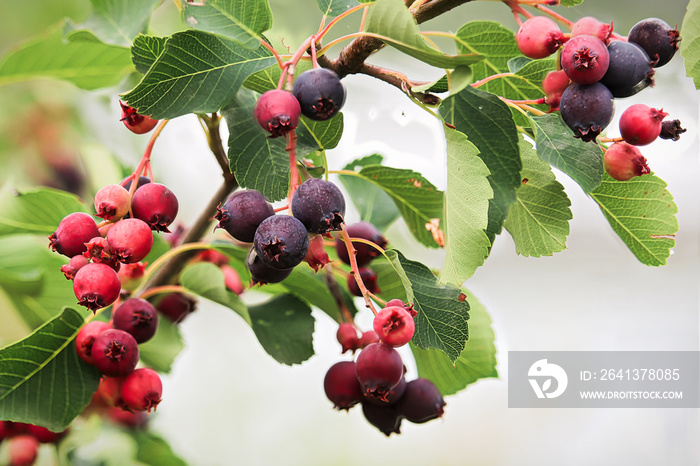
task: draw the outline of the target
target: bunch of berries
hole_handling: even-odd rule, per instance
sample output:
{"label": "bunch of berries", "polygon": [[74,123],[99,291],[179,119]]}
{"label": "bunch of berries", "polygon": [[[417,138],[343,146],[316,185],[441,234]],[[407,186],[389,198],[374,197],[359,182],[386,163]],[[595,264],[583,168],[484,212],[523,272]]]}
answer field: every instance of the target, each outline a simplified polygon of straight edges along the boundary
{"label": "bunch of berries", "polygon": [[38,456],[40,444],[55,444],[66,434],[68,430],[61,432],[53,432],[46,428],[37,425],[8,421],[0,421],[0,444],[4,441],[8,441],[8,457],[10,466],[30,466],[35,464]]}

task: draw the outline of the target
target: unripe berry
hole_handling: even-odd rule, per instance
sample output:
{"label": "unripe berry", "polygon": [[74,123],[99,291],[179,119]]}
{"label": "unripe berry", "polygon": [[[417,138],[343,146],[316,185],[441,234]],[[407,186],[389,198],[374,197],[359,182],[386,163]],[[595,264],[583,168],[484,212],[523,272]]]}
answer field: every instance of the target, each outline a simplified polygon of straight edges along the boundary
{"label": "unripe berry", "polygon": [[258,100],[255,107],[255,115],[256,119],[262,128],[269,133],[271,138],[275,138],[280,136],[284,136],[297,127],[301,110],[299,102],[293,94],[287,91],[275,89],[265,92]]}
{"label": "unripe berry", "polygon": [[129,290],[135,289],[141,281],[145,273],[146,264],[142,262],[135,262],[137,263],[123,264],[118,272],[121,283],[122,289]]}
{"label": "unripe berry", "polygon": [[8,457],[9,455],[9,466],[30,466],[34,464],[37,458],[39,443],[37,439],[30,435],[19,435],[9,440]]}
{"label": "unripe berry", "polygon": [[620,117],[619,126],[621,135],[626,142],[633,145],[646,145],[654,141],[660,135],[662,127],[662,121],[668,114],[659,109],[655,109],[644,104],[635,104],[626,109]]}
{"label": "unripe berry", "polygon": [[127,408],[121,394],[124,381],[126,377],[114,377],[104,376],[100,379],[100,383],[97,392],[104,403],[108,406],[115,406],[121,408]]}
{"label": "unripe berry", "polygon": [[587,35],[582,35],[573,38],[566,43],[563,48],[561,54],[561,64],[562,68],[568,77],[574,82],[581,84],[592,84],[600,80],[605,74],[609,66],[609,53],[604,43],[599,39],[593,36]]}
{"label": "unripe berry", "polygon": [[324,243],[323,236],[319,235],[310,237],[309,242],[309,247],[306,255],[303,260],[308,263],[311,268],[316,272],[330,262],[330,259],[324,247]]}
{"label": "unripe berry", "polygon": [[93,363],[91,355],[92,347],[97,336],[98,336],[105,331],[112,328],[110,324],[100,321],[91,321],[84,326],[78,333],[75,340],[75,344],[78,356],[84,361],[92,366]]}
{"label": "unripe berry", "polygon": [[109,305],[116,301],[121,290],[121,284],[117,273],[110,267],[104,264],[93,263],[89,263],[78,270],[73,281],[73,287],[75,295],[79,299],[79,304],[84,306],[93,311]]}
{"label": "unripe berry", "polygon": [[409,342],[413,336],[415,331],[415,324],[412,316],[402,307],[393,306],[391,307],[386,307],[379,312],[375,317],[373,323],[374,330],[383,342],[389,345],[396,347],[402,346]]}
{"label": "unripe berry", "polygon": [[588,16],[580,19],[573,24],[570,36],[573,37],[584,35],[591,35],[596,37],[607,44],[608,41],[613,29],[612,23],[608,24],[604,23],[593,17]]}
{"label": "unripe berry", "polygon": [[566,40],[564,35],[555,22],[550,19],[543,16],[535,16],[523,22],[515,36],[518,47],[522,53],[528,57],[535,59],[545,58],[557,51]]}
{"label": "unripe berry", "polygon": [[129,130],[136,134],[144,134],[149,132],[157,125],[158,120],[153,119],[148,116],[139,114],[136,109],[120,102],[121,110],[121,120]]}
{"label": "unripe berry", "polygon": [[124,410],[119,407],[106,408],[106,414],[109,420],[114,423],[131,429],[139,429],[145,427],[148,422],[148,415],[143,411],[132,412]]}
{"label": "unripe berry", "polygon": [[559,109],[561,96],[563,92],[571,82],[569,78],[563,70],[555,70],[557,71],[552,71],[547,74],[542,83],[543,89],[546,95],[546,102],[553,111]]}
{"label": "unripe berry", "polygon": [[41,443],[55,443],[68,432],[68,428],[60,432],[55,432],[50,430],[45,427],[36,425],[29,425],[27,428],[27,433],[37,439]]}
{"label": "unripe berry", "polygon": [[137,364],[139,357],[139,349],[136,340],[128,333],[122,330],[114,329],[109,329],[97,336],[93,344],[91,355],[94,366],[103,374],[112,377],[120,377],[125,376],[133,372]]}
{"label": "unripe berry", "polygon": [[350,351],[354,353],[355,350],[359,349],[359,338],[354,324],[347,322],[349,323],[342,323],[340,324],[336,334],[336,338],[341,345],[341,353],[345,353],[346,351]]}
{"label": "unripe berry", "polygon": [[132,410],[137,411],[145,411],[148,413],[153,409],[154,411],[161,400],[162,392],[162,383],[160,377],[156,372],[148,368],[142,368],[135,370],[124,379],[121,391],[122,397],[127,407]]}
{"label": "unripe berry", "polygon": [[133,263],[138,262],[145,258],[151,250],[153,243],[153,237],[150,226],[143,221],[135,218],[119,220],[108,232],[106,238],[115,254],[122,263]]}
{"label": "unripe berry", "polygon": [[169,232],[167,227],[174,221],[179,209],[179,204],[176,196],[169,188],[164,185],[157,183],[149,183],[137,189],[134,193],[131,204],[133,216],[146,222],[154,231]]}
{"label": "unripe berry", "polygon": [[378,343],[380,340],[378,334],[374,330],[370,330],[362,333],[359,343],[359,347],[364,348],[374,343]]}
{"label": "unripe berry", "polygon": [[225,285],[228,289],[238,295],[242,294],[245,288],[238,272],[232,267],[230,265],[224,264],[220,268],[224,275],[224,279]]}
{"label": "unripe berry", "polygon": [[94,203],[97,216],[108,221],[115,221],[120,219],[129,212],[131,201],[128,191],[120,185],[116,184],[112,184],[102,188],[95,194]]}
{"label": "unripe berry", "polygon": [[85,265],[89,263],[87,259],[82,255],[77,255],[70,258],[68,264],[61,265],[60,269],[68,280],[73,280],[77,271]]}
{"label": "unripe berry", "polygon": [[324,378],[324,390],[329,400],[333,402],[335,408],[340,410],[344,409],[347,410],[362,400],[362,390],[355,373],[355,363],[351,361],[341,361],[330,367]]}
{"label": "unripe berry", "polygon": [[638,176],[651,173],[645,159],[638,148],[625,142],[617,142],[607,149],[603,159],[605,171],[613,178],[620,181],[626,181]]}
{"label": "unripe berry", "polygon": [[117,272],[120,270],[120,264],[116,255],[112,250],[106,238],[99,236],[90,240],[86,245],[87,250],[82,254],[85,258],[90,260],[94,263],[101,263],[109,266]]}
{"label": "unripe berry", "polygon": [[81,254],[87,250],[85,244],[95,237],[100,236],[96,223],[90,215],[80,212],[76,212],[70,214],[61,220],[55,232],[49,235],[50,244],[50,248],[60,254],[71,257]]}

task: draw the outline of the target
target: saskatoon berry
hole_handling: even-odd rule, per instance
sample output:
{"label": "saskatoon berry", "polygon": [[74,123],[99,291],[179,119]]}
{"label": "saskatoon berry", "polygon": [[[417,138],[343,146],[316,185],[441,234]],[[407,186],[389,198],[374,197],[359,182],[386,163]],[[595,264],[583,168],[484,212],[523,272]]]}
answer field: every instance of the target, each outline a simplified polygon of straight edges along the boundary
{"label": "saskatoon berry", "polygon": [[9,441],[8,454],[10,466],[30,466],[35,464],[38,454],[39,443],[35,436],[24,434],[13,437]]}
{"label": "saskatoon berry", "polygon": [[188,315],[195,311],[196,307],[196,301],[188,296],[180,293],[170,293],[163,297],[157,304],[157,310],[172,321],[177,323],[182,321]]}
{"label": "saskatoon berry", "polygon": [[402,377],[398,384],[392,389],[387,393],[386,400],[382,400],[371,396],[363,396],[363,400],[370,403],[374,404],[385,405],[391,405],[395,404],[400,400],[404,393],[406,388],[407,384],[405,377]]}
{"label": "saskatoon berry", "polygon": [[97,191],[94,200],[94,204],[96,211],[96,215],[101,218],[108,221],[115,221],[120,219],[126,215],[129,211],[131,201],[128,190],[120,185],[112,184],[104,187]]}
{"label": "saskatoon berry", "polygon": [[253,242],[255,231],[262,221],[269,217],[275,215],[274,209],[271,205],[260,192],[255,190],[242,190],[234,193],[220,206],[217,209],[217,213],[214,218],[219,220],[218,227],[223,228],[233,237],[238,240],[244,242],[249,243]]}
{"label": "saskatoon berry", "polygon": [[153,119],[148,116],[137,113],[136,109],[120,102],[121,110],[121,120],[129,130],[136,134],[143,134],[152,130],[157,125],[158,120]]}
{"label": "saskatoon berry", "polygon": [[36,425],[29,425],[27,428],[27,432],[41,443],[56,443],[62,437],[67,433],[68,429],[60,432],[54,432],[44,427]]}
{"label": "saskatoon berry", "polygon": [[118,275],[121,281],[122,289],[128,290],[132,290],[136,288],[144,275],[146,266],[143,262],[136,262],[138,263],[123,264],[118,271]]}
{"label": "saskatoon berry", "polygon": [[654,141],[660,134],[662,125],[662,121],[668,114],[660,110],[652,108],[644,104],[635,104],[626,109],[620,117],[619,126],[621,135],[626,142],[637,146],[646,145]]}
{"label": "saskatoon berry", "polygon": [[310,238],[307,253],[304,259],[315,272],[317,272],[331,261],[324,247],[323,236],[317,235]]}
{"label": "saskatoon berry", "polygon": [[664,65],[670,61],[678,49],[678,43],[680,40],[679,30],[671,28],[669,24],[662,20],[657,18],[651,18],[640,21],[629,30],[628,41],[637,44],[645,51],[652,61],[654,67],[659,67]]}
{"label": "saskatoon berry", "polygon": [[639,92],[654,83],[653,77],[654,71],[650,64],[649,58],[645,51],[640,47],[633,43],[614,40],[608,45],[609,59],[609,66],[607,71],[600,82],[606,86],[612,93],[614,97],[629,97]]}
{"label": "saskatoon berry", "polygon": [[120,262],[127,263],[133,263],[138,262],[145,258],[151,250],[153,243],[153,236],[150,226],[142,220],[134,218],[120,220],[114,224],[107,234],[106,238],[114,253],[118,258]]}
{"label": "saskatoon berry", "polygon": [[404,393],[397,405],[398,412],[411,422],[416,423],[423,423],[443,416],[445,403],[442,396],[437,388],[429,379],[419,378],[408,382]]}
{"label": "saskatoon berry", "polygon": [[555,22],[550,19],[543,16],[535,16],[523,22],[515,36],[518,47],[523,54],[530,58],[537,59],[546,58],[555,52],[566,40],[564,35]]}
{"label": "saskatoon berry", "polygon": [[116,406],[122,408],[126,407],[125,403],[122,397],[122,387],[126,377],[113,377],[103,376],[100,381],[98,392],[102,400],[109,406]]}
{"label": "saskatoon berry", "polygon": [[148,414],[153,408],[154,411],[161,400],[162,392],[162,383],[158,374],[150,368],[141,368],[135,370],[126,377],[122,385],[121,392],[122,397],[127,407],[134,411],[146,411]]}
{"label": "saskatoon berry", "polygon": [[208,262],[220,267],[229,264],[230,260],[228,256],[214,249],[208,249],[199,252],[194,260],[199,261]]}
{"label": "saskatoon berry", "polygon": [[264,93],[257,102],[255,108],[255,117],[262,128],[269,133],[271,138],[275,138],[280,136],[284,136],[298,126],[299,118],[301,111],[299,102],[293,94],[284,90],[271,90]]}
{"label": "saskatoon berry", "polygon": [[562,118],[567,125],[574,132],[574,136],[586,142],[594,140],[610,123],[614,114],[613,94],[601,83],[596,83],[588,85],[582,85],[573,83],[563,92],[560,103],[560,110]]}
{"label": "saskatoon berry", "polygon": [[599,81],[603,77],[607,70],[609,65],[609,54],[604,42],[594,36],[588,35],[581,35],[573,38],[566,43],[563,48],[561,54],[561,64],[562,68],[568,77],[574,82],[580,84],[592,84]]}
{"label": "saskatoon berry", "polygon": [[613,178],[620,181],[626,181],[638,176],[651,173],[645,159],[638,148],[625,142],[617,142],[608,148],[605,153],[603,159],[605,171]]}
{"label": "saskatoon berry", "polygon": [[100,321],[91,321],[84,326],[77,334],[75,342],[77,354],[82,360],[91,365],[93,364],[91,355],[92,347],[97,336],[107,330],[113,328],[110,324]]}
{"label": "saskatoon berry", "polygon": [[681,134],[687,131],[683,127],[682,129],[680,120],[677,119],[673,120],[662,121],[662,128],[659,137],[663,139],[670,139],[674,141],[679,140]]}
{"label": "saskatoon berry", "polygon": [[307,229],[297,218],[287,215],[275,215],[264,220],[258,227],[254,236],[254,247],[259,258],[265,265],[277,269],[287,269],[292,268],[301,263],[307,253],[309,241]]}
{"label": "saskatoon berry", "polygon": [[358,380],[363,388],[363,392],[365,396],[372,396],[384,401],[386,401],[387,394],[399,383],[404,373],[404,366],[400,355],[392,346],[380,342],[365,347],[360,353],[356,362],[356,373]]}
{"label": "saskatoon berry", "polygon": [[329,400],[334,403],[334,408],[341,410],[343,409],[347,410],[362,400],[362,390],[355,373],[355,363],[351,361],[341,361],[330,367],[324,378],[324,391]]}
{"label": "saskatoon berry", "polygon": [[117,273],[110,267],[104,264],[94,263],[89,263],[79,269],[74,278],[73,283],[74,292],[79,301],[78,303],[93,311],[109,305],[116,301],[121,290],[121,284]]}
{"label": "saskatoon berry", "polygon": [[113,252],[106,238],[100,237],[92,238],[86,245],[87,249],[83,254],[84,258],[89,259],[94,263],[101,263],[110,266],[117,272],[120,270],[120,264],[117,257]]}
{"label": "saskatoon berry", "polygon": [[261,285],[281,282],[289,276],[293,270],[293,268],[283,269],[278,269],[268,266],[257,254],[255,248],[250,249],[247,259],[247,263],[252,279],[252,283]]}
{"label": "saskatoon berry", "polygon": [[394,306],[383,308],[375,317],[373,323],[373,329],[384,343],[396,347],[402,346],[409,342],[414,335],[415,325],[413,318],[407,310],[402,307]]}
{"label": "saskatoon berry", "polygon": [[369,403],[366,398],[362,403],[362,407],[363,413],[367,421],[378,429],[388,437],[392,433],[400,434],[400,425],[403,418],[396,408],[395,406],[386,403],[378,404]]}
{"label": "saskatoon berry", "polygon": [[[352,238],[358,238],[368,240],[376,244],[382,248],[386,247],[387,241],[371,223],[365,222],[357,222],[347,226],[347,233]],[[356,251],[356,259],[359,267],[365,266],[381,253],[374,248],[364,243],[354,243],[353,245]],[[335,247],[339,258],[347,264],[350,264],[349,254],[344,242],[337,237]]]}
{"label": "saskatoon berry", "polygon": [[370,330],[362,333],[359,343],[359,347],[364,348],[374,343],[378,343],[380,341],[379,337],[374,330]]}
{"label": "saskatoon berry", "polygon": [[546,102],[552,110],[559,110],[561,96],[563,92],[569,85],[571,81],[563,70],[556,70],[548,73],[541,84],[546,95]]}
{"label": "saskatoon berry", "polygon": [[570,34],[572,38],[577,36],[586,35],[591,35],[596,37],[602,41],[607,43],[613,30],[612,23],[608,24],[604,23],[593,17],[588,16],[580,19],[574,23]]}
{"label": "saskatoon berry", "polygon": [[225,264],[220,267],[224,277],[225,286],[231,291],[238,295],[242,294],[244,290],[244,286],[239,274],[234,268],[229,265]]}
{"label": "saskatoon berry", "polygon": [[336,333],[336,337],[342,348],[341,353],[345,353],[347,351],[351,351],[354,353],[355,350],[359,349],[359,338],[356,330],[354,324],[350,323],[341,323]]}
{"label": "saskatoon berry", "polygon": [[392,299],[386,303],[386,307],[394,307],[392,306],[400,307],[404,309],[413,317],[417,316],[417,312],[414,308],[413,303],[405,303],[399,299]]}
{"label": "saskatoon berry", "polygon": [[50,244],[50,248],[60,254],[71,257],[81,254],[87,250],[85,244],[95,237],[100,236],[97,226],[92,216],[81,212],[76,212],[70,214],[61,220],[55,232],[49,235]]}
{"label": "saskatoon berry", "polygon": [[128,428],[135,429],[143,428],[148,423],[148,417],[146,413],[142,411],[132,412],[123,410],[122,408],[116,407],[111,407],[106,410],[107,417],[114,423]]}
{"label": "saskatoon berry", "polygon": [[338,113],[343,106],[346,95],[346,91],[337,74],[332,70],[325,68],[315,68],[304,72],[298,76],[294,84],[293,94],[298,100],[300,104],[302,114],[313,120],[322,121],[329,119]]}
{"label": "saskatoon berry", "polygon": [[170,232],[167,227],[173,222],[178,212],[179,204],[176,196],[170,189],[163,185],[158,183],[148,183],[135,191],[131,203],[132,211],[135,218],[142,220],[151,226],[152,230],[164,232]]}
{"label": "saskatoon berry", "polygon": [[323,234],[341,229],[345,212],[345,200],[343,195],[335,184],[316,178],[310,178],[300,185],[294,193],[291,204],[293,216],[303,223],[306,228],[310,233]]}
{"label": "saskatoon berry", "polygon": [[97,336],[93,344],[91,355],[95,367],[103,374],[112,377],[120,377],[125,376],[133,372],[139,359],[139,351],[138,344],[134,338],[127,332],[117,329],[109,329]]}
{"label": "saskatoon berry", "polygon": [[70,258],[68,264],[61,265],[60,269],[68,280],[73,280],[77,271],[85,265],[88,264],[88,260],[82,255],[77,255]]}
{"label": "saskatoon berry", "polygon": [[[361,267],[359,270],[362,281],[369,292],[376,293],[380,290],[377,285],[377,275],[372,269]],[[356,279],[354,275],[350,274],[347,279],[347,285],[350,293],[361,298],[363,296]]]}
{"label": "saskatoon berry", "polygon": [[[152,183],[151,182],[150,178],[144,176],[139,176],[136,189],[138,190],[141,187],[146,184]],[[130,191],[132,180],[130,177],[126,177],[128,178],[123,179],[120,183],[127,191]]]}
{"label": "saskatoon berry", "polygon": [[149,302],[140,298],[132,298],[124,301],[119,306],[112,314],[112,323],[114,328],[126,331],[133,336],[137,343],[143,343],[149,340],[155,335],[158,325],[158,314],[154,306]]}

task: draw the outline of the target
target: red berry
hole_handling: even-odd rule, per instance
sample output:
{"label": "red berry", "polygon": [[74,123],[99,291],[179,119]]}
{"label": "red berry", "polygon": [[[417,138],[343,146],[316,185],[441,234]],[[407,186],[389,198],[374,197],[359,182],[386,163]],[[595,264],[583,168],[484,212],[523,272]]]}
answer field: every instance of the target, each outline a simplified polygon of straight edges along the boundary
{"label": "red berry", "polygon": [[85,265],[89,263],[87,259],[82,255],[77,255],[70,258],[68,264],[61,265],[60,269],[68,280],[73,280],[77,271]]}
{"label": "red berry", "polygon": [[122,288],[128,290],[134,289],[140,282],[145,273],[146,264],[142,262],[135,262],[137,263],[123,264],[118,272],[118,275],[120,279]]}
{"label": "red berry", "polygon": [[97,392],[105,404],[111,407],[114,406],[122,408],[125,408],[125,404],[121,394],[122,386],[126,377],[113,377],[103,376],[100,381],[100,384]]}
{"label": "red berry", "polygon": [[126,411],[119,407],[111,407],[106,410],[107,417],[114,423],[133,429],[142,428],[148,423],[148,417],[146,413],[142,411],[132,412]]}
{"label": "red berry", "polygon": [[106,238],[115,254],[122,263],[133,263],[138,262],[145,258],[151,250],[153,243],[153,237],[150,226],[140,219],[132,218],[119,220],[108,232]]}
{"label": "red berry", "polygon": [[[383,249],[388,243],[381,233],[371,223],[365,222],[357,222],[347,226],[347,232],[350,237],[364,239],[373,242]],[[352,244],[356,251],[356,259],[359,267],[365,266],[381,253],[373,247],[364,243],[356,242]],[[344,242],[337,237],[335,247],[339,258],[347,264],[350,264],[349,254]]]}
{"label": "red berry", "polygon": [[178,293],[171,293],[164,296],[157,304],[157,310],[173,322],[181,322],[186,316],[195,311],[196,303],[193,299],[186,295]]}
{"label": "red berry", "polygon": [[53,250],[68,257],[72,257],[85,252],[86,248],[85,244],[95,237],[100,236],[96,223],[90,215],[80,212],[76,212],[70,214],[60,221],[56,231],[49,236],[50,246]]}
{"label": "red berry", "polygon": [[372,396],[380,399],[386,401],[388,393],[399,383],[404,373],[404,366],[400,355],[392,346],[380,342],[368,346],[361,351],[356,362],[356,373],[358,380],[363,388],[363,394],[366,396]]}
{"label": "red berry", "polygon": [[378,343],[380,341],[379,337],[374,330],[370,330],[363,333],[359,341],[360,348],[364,348],[374,343]]}
{"label": "red berry", "polygon": [[92,348],[96,337],[105,331],[112,328],[110,324],[100,321],[91,321],[84,326],[77,334],[75,342],[77,353],[80,358],[87,363],[92,365],[93,361],[91,355]]}
{"label": "red berry", "polygon": [[140,219],[149,224],[152,229],[156,231],[169,232],[167,227],[174,221],[179,209],[179,204],[177,198],[173,192],[164,185],[157,183],[149,183],[142,186],[135,191],[131,203],[132,211],[135,218]]}
{"label": "red berry", "polygon": [[662,121],[668,114],[661,109],[655,109],[644,104],[635,104],[626,109],[620,117],[619,126],[620,131],[623,138],[627,143],[638,146],[649,144],[659,137],[662,127]]}
{"label": "red berry", "polygon": [[157,125],[158,120],[153,119],[148,116],[139,114],[136,109],[120,102],[121,110],[121,120],[129,130],[136,134],[143,134],[152,130]]}
{"label": "red berry", "polygon": [[355,372],[355,363],[351,361],[341,361],[330,367],[325,376],[324,381],[324,390],[329,400],[333,402],[335,408],[340,410],[344,409],[347,410],[362,400],[362,391]]}
{"label": "red berry", "polygon": [[95,194],[94,203],[96,211],[96,215],[108,221],[115,221],[120,219],[129,212],[131,201],[128,191],[120,185],[116,184],[112,184],[102,188]]}
{"label": "red berry", "polygon": [[543,89],[546,95],[546,101],[552,110],[556,110],[559,109],[559,105],[562,93],[570,83],[570,80],[563,70],[558,70],[556,71],[552,71],[547,74],[542,83]]}
{"label": "red berry", "polygon": [[224,275],[224,279],[225,285],[228,289],[238,295],[244,292],[244,286],[240,276],[234,268],[229,265],[222,265],[220,268]]}
{"label": "red berry", "polygon": [[283,90],[271,90],[264,93],[259,99],[256,104],[255,111],[255,117],[262,128],[269,133],[271,138],[275,138],[280,136],[284,136],[298,126],[301,109],[299,102],[295,96],[290,92]]}
{"label": "red berry", "polygon": [[149,302],[140,298],[132,298],[124,301],[112,314],[112,323],[114,328],[126,331],[133,336],[137,343],[143,343],[149,340],[155,335],[158,325],[158,314],[154,306]]}
{"label": "red berry", "polygon": [[68,429],[60,432],[54,432],[50,430],[45,427],[34,425],[29,425],[27,428],[27,433],[37,439],[41,443],[54,443],[61,439],[60,438],[66,434]]}
{"label": "red berry", "polygon": [[219,267],[230,264],[230,260],[228,256],[214,249],[206,249],[198,253],[195,259],[196,261],[209,262]]}
{"label": "red berry", "polygon": [[519,48],[522,53],[528,57],[535,59],[545,58],[557,51],[566,40],[564,35],[555,22],[550,19],[543,16],[535,16],[523,22],[515,36]]}
{"label": "red berry", "polygon": [[642,155],[638,148],[625,142],[617,142],[607,149],[604,156],[604,167],[607,173],[613,178],[620,181],[626,181],[638,176],[651,173],[646,160]]}
{"label": "red berry", "polygon": [[386,303],[385,307],[391,307],[395,306],[404,308],[412,317],[414,317],[418,314],[414,307],[413,303],[406,303],[399,299],[392,299]]}
{"label": "red berry", "polygon": [[561,64],[562,68],[571,81],[581,84],[592,84],[599,81],[605,74],[609,66],[609,55],[608,50],[604,43],[599,39],[593,36],[587,35],[575,36],[565,44],[561,53]]}
{"label": "red berry", "polygon": [[120,264],[117,257],[112,250],[108,242],[105,238],[99,236],[90,240],[86,245],[87,250],[82,254],[85,258],[90,260],[94,263],[101,263],[109,266],[117,272],[120,270]]}
{"label": "red berry", "polygon": [[89,263],[78,270],[73,281],[73,287],[75,295],[79,299],[79,304],[84,306],[93,311],[111,304],[118,298],[121,290],[121,284],[117,273],[110,267],[104,264],[93,263]]}
{"label": "red berry", "polygon": [[413,336],[415,331],[415,324],[412,316],[403,307],[394,306],[390,307],[386,307],[379,312],[375,317],[373,323],[374,330],[383,342],[389,345],[396,347],[402,346],[409,342]]}
{"label": "red berry", "polygon": [[441,417],[444,413],[444,409],[445,403],[442,396],[436,386],[428,379],[419,378],[409,382],[403,395],[397,405],[397,409],[405,418],[414,423],[423,423],[433,419]]}
{"label": "red berry", "polygon": [[39,443],[36,438],[30,435],[19,435],[9,440],[8,457],[9,455],[9,466],[30,466],[34,464],[37,458]]}
{"label": "red berry", "polygon": [[[362,281],[369,292],[376,293],[380,290],[377,285],[377,275],[372,269],[361,267],[359,270]],[[347,285],[350,293],[361,298],[362,294],[354,274],[350,274],[347,279]]]}
{"label": "red berry", "polygon": [[353,323],[341,323],[336,334],[336,337],[342,348],[341,353],[345,353],[347,351],[351,351],[354,353],[355,350],[359,349],[359,339],[356,328]]}
{"label": "red berry", "polygon": [[122,330],[114,329],[110,329],[105,331],[98,335],[93,344],[91,354],[94,365],[102,374],[112,377],[120,377],[125,376],[133,372],[139,359],[139,349],[136,340],[128,333]]}
{"label": "red berry", "polygon": [[144,411],[149,412],[156,409],[161,400],[162,390],[162,383],[158,374],[150,368],[142,368],[135,370],[129,375],[124,380],[121,391],[123,400],[128,408],[134,411]]}
{"label": "red berry", "polygon": [[570,36],[573,37],[584,35],[591,35],[596,37],[607,44],[608,41],[613,29],[612,23],[608,24],[604,23],[593,17],[588,16],[580,19],[573,24]]}

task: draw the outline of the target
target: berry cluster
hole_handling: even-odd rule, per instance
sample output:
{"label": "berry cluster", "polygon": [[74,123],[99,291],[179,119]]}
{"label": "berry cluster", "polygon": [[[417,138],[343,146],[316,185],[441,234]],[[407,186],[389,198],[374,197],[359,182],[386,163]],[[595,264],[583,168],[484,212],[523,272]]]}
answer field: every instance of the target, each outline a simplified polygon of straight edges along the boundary
{"label": "berry cluster", "polygon": [[44,427],[30,424],[8,421],[0,421],[0,443],[6,440],[9,444],[8,453],[10,466],[30,466],[36,463],[38,455],[39,445],[43,443],[45,444],[56,443],[66,434],[68,430],[61,432],[53,432]]}
{"label": "berry cluster", "polygon": [[427,379],[419,378],[406,383],[404,366],[400,354],[394,349],[408,343],[414,335],[415,328],[414,319],[416,313],[411,306],[397,299],[389,301],[375,317],[372,329],[359,336],[353,324],[345,322],[339,326],[337,337],[343,351],[362,349],[355,361],[342,361],[331,366],[324,379],[324,391],[336,409],[349,409],[361,402],[365,418],[387,436],[392,433],[400,433],[400,424],[403,418],[415,423],[422,423],[442,416],[445,404],[437,387]]}
{"label": "berry cluster", "polygon": [[[523,54],[531,58],[543,58],[559,50],[561,69],[549,73],[542,83],[546,96],[546,101],[552,110],[559,110],[564,121],[571,129],[576,137],[584,141],[594,141],[614,118],[614,99],[632,96],[654,83],[655,69],[668,63],[678,49],[679,32],[658,18],[644,19],[632,27],[627,38],[614,34],[612,24],[605,24],[592,17],[583,18],[573,24],[569,35],[564,34],[553,20],[545,17],[533,17],[523,23],[516,35],[518,45]],[[630,106],[622,115],[620,121],[621,140],[615,142],[606,152],[604,159],[605,170],[611,177],[622,181],[651,172],[637,146],[649,144],[659,137],[676,140],[683,131],[678,120],[663,121],[667,113],[642,104]]]}

